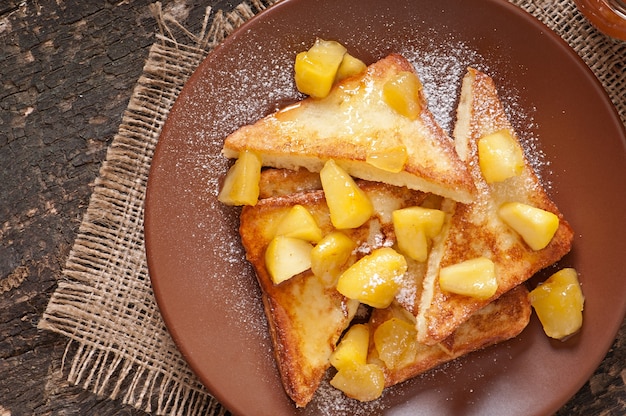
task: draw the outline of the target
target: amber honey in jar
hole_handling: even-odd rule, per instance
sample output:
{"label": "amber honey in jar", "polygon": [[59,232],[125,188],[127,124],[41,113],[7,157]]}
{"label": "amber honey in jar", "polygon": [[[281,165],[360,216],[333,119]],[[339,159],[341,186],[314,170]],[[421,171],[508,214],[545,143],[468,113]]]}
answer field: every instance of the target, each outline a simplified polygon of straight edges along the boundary
{"label": "amber honey in jar", "polygon": [[577,7],[591,23],[604,33],[617,39],[626,40],[626,0],[575,0]]}

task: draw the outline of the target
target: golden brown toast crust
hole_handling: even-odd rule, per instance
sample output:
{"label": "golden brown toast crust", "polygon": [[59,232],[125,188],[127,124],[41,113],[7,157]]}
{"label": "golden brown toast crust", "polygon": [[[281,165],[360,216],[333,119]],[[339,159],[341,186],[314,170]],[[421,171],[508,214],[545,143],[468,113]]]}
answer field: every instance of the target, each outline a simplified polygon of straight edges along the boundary
{"label": "golden brown toast crust", "polygon": [[[265,266],[264,255],[275,228],[282,217],[294,204],[302,204],[312,212],[323,230],[329,230],[330,222],[324,211],[325,203],[322,190],[302,195],[274,197],[260,200],[256,206],[243,208],[240,220],[240,232],[248,260],[254,267],[259,284],[262,290],[262,297],[273,343],[273,350],[285,390],[298,406],[304,406],[311,400],[327,367],[328,358],[341,334],[352,318],[357,305],[342,296],[333,288],[324,288],[317,279],[306,272],[278,285],[274,284]],[[322,317],[325,324],[323,331],[308,331],[306,314],[302,316],[304,293],[319,299],[315,308],[311,307],[311,313]],[[314,346],[320,351],[317,355],[307,356],[307,348]]]}
{"label": "golden brown toast crust", "polygon": [[268,168],[264,170],[261,175],[259,183],[259,198],[261,199],[278,196],[284,196],[304,192],[322,189],[319,173],[311,172],[305,169],[294,170]]}
{"label": "golden brown toast crust", "polygon": [[[359,228],[342,231],[358,244],[348,264],[380,247],[394,245],[395,237],[391,217],[392,210],[421,204],[442,209],[447,215],[443,230],[433,241],[427,264],[410,261],[400,292],[390,308],[373,311],[369,322],[372,337],[376,327],[400,311],[415,317],[419,343],[415,360],[399,369],[384,368],[386,386],[391,386],[460,356],[516,336],[527,326],[531,310],[527,290],[522,283],[538,271],[556,262],[569,251],[574,232],[545,190],[528,160],[521,175],[496,184],[486,184],[479,167],[475,142],[484,135],[506,128],[515,136],[491,78],[471,68],[464,78],[453,143],[437,124],[424,104],[417,128],[395,118],[395,114],[385,115],[402,126],[394,132],[368,130],[337,137],[323,134],[344,128],[333,119],[324,127],[310,122],[311,113],[321,120],[342,106],[372,106],[373,98],[362,94],[364,90],[380,89],[385,80],[399,71],[414,70],[409,62],[396,54],[369,66],[363,75],[350,78],[338,85],[327,99],[308,99],[238,130],[226,139],[224,154],[235,158],[242,149],[252,149],[262,156],[265,166],[277,166],[284,169],[265,169],[261,174],[259,203],[241,209],[240,231],[247,258],[253,266],[260,286],[278,368],[285,390],[298,407],[307,406],[330,365],[329,357],[357,311],[358,303],[339,294],[333,284],[321,281],[308,270],[278,285],[273,283],[265,265],[265,252],[282,217],[296,204],[307,207],[325,235],[333,230],[318,174],[325,161],[332,158],[353,176],[377,181],[359,180],[359,184],[373,202],[375,215]],[[442,291],[438,284],[438,271],[443,267],[481,256],[489,257],[495,262],[498,290],[490,299],[479,300]],[[497,210],[503,202],[523,202],[555,213],[560,221],[556,235],[545,249],[534,251],[498,217]],[[365,161],[371,146],[391,146],[405,143],[411,157],[402,174],[391,174],[376,170]],[[412,178],[411,187],[445,196],[441,198],[406,188]],[[371,342],[369,360],[379,361]],[[379,106],[374,102],[375,112],[390,111]]]}
{"label": "golden brown toast crust", "polygon": [[[248,259],[254,267],[263,295],[263,301],[273,343],[273,350],[285,390],[298,407],[303,407],[311,400],[329,366],[329,357],[337,342],[355,314],[358,302],[349,300],[338,293],[334,287],[325,286],[308,271],[278,285],[274,285],[265,267],[264,254],[276,226],[284,214],[295,204],[303,204],[313,215],[325,234],[332,230],[323,192],[318,188],[318,178],[308,173],[269,169],[262,172],[261,187],[268,196],[253,207],[244,207],[242,211],[240,231]],[[394,370],[385,369],[386,386],[398,383],[469,352],[516,336],[527,324],[530,311],[525,288],[520,287],[504,295],[501,299],[479,311],[442,342],[434,346],[420,345],[413,364]],[[439,203],[439,198],[427,201],[428,196],[422,193],[379,183],[359,181],[360,186],[372,200],[377,216],[356,230],[344,230],[359,246],[355,253],[355,259],[370,252],[379,246],[392,245],[395,241],[390,215],[390,211],[403,207]],[[388,318],[391,311],[387,310],[374,310],[370,324],[376,326]],[[423,268],[413,263],[405,279],[421,279]],[[284,189],[310,189],[289,195],[282,194]],[[278,179],[283,181],[284,187],[276,187],[272,184]],[[415,303],[408,302],[408,308]],[[406,294],[400,297],[406,299]]]}
{"label": "golden brown toast crust", "polygon": [[[381,361],[384,370],[386,387],[394,385],[416,376],[442,364],[469,353],[512,338],[518,335],[527,325],[530,319],[531,309],[527,290],[523,285],[515,288],[475,313],[454,332],[438,344],[430,346],[424,344],[418,345],[417,353],[414,360],[409,364],[397,369],[387,369]],[[370,322],[370,330],[372,335],[380,324],[391,318],[394,312],[390,308],[381,310],[374,310]],[[376,355],[375,348],[371,345],[369,355],[371,360],[375,360]]]}
{"label": "golden brown toast crust", "polygon": [[[392,54],[368,67],[367,71],[339,82],[324,99],[309,98],[266,117],[251,125],[241,127],[225,139],[223,152],[227,157],[236,158],[242,150],[252,150],[261,156],[263,165],[294,170],[302,168],[318,173],[328,159],[332,159],[354,177],[433,193],[466,202],[472,201],[475,190],[470,175],[454,150],[454,143],[438,124],[427,107],[424,95],[420,92],[422,110],[417,120],[413,121],[395,112],[382,98],[382,90],[384,83],[397,73],[404,71],[415,72],[413,66],[400,55]],[[400,173],[391,173],[375,167],[365,161],[372,150],[383,151],[399,145],[405,146],[408,154],[408,161]]]}
{"label": "golden brown toast crust", "polygon": [[[429,261],[417,322],[420,341],[432,344],[442,341],[475,312],[514,287],[525,281],[540,270],[556,262],[570,250],[573,234],[572,229],[545,190],[528,161],[521,175],[496,184],[488,185],[482,176],[478,162],[476,141],[484,135],[503,129],[514,132],[498,97],[496,87],[489,76],[470,68],[464,78],[454,134],[458,153],[465,162],[473,177],[478,191],[476,199],[472,204],[463,204],[448,200],[442,205],[449,214],[448,222],[444,227],[444,232],[435,240]],[[495,264],[499,289],[491,299],[481,300],[442,291],[438,283],[438,270],[443,267],[480,256],[488,256]],[[555,213],[559,218],[560,224],[555,236],[546,248],[536,251],[527,246],[520,237],[498,218],[497,210],[502,203],[512,201],[523,202]]]}
{"label": "golden brown toast crust", "polygon": [[[309,270],[278,285],[273,283],[265,265],[265,251],[274,234],[275,227],[291,207],[297,204],[304,205],[313,216],[325,235],[332,230],[323,191],[316,190],[283,196],[277,191],[275,196],[259,200],[256,206],[247,206],[242,209],[240,221],[240,232],[248,260],[253,265],[262,293],[263,301],[273,343],[274,354],[285,390],[299,407],[306,405],[311,399],[329,365],[329,358],[341,334],[349,324],[358,306],[358,302],[349,300],[338,293],[334,286],[325,286]],[[357,245],[353,261],[379,247],[393,244],[393,230],[390,214],[391,210],[420,204],[426,198],[423,193],[379,183],[359,181],[361,188],[368,194],[376,209],[377,214],[363,226],[352,230],[343,230]],[[298,181],[304,178],[295,172],[293,178],[286,172],[262,172],[268,176],[260,181],[266,183],[270,178],[282,177],[288,181]],[[307,184],[311,178],[305,176]]]}

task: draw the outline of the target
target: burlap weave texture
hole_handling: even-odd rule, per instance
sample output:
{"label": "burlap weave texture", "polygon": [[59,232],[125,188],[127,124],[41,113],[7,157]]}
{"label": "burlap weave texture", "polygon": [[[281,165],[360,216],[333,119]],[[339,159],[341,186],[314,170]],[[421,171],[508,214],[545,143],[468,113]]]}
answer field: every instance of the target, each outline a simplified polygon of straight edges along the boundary
{"label": "burlap weave texture", "polygon": [[[161,129],[171,107],[186,81],[205,56],[238,26],[276,0],[251,0],[243,3],[229,14],[207,10],[204,26],[199,34],[189,33],[170,16],[164,15],[158,2],[152,8],[160,29],[117,133],[108,152],[76,240],[63,272],[63,276],[40,322],[39,327],[66,335],[69,339],[69,381],[86,389],[156,414],[217,415],[226,412],[206,391],[187,366],[170,338],[159,314],[150,285],[143,244],[143,203],[149,168]],[[590,67],[607,90],[622,119],[626,124],[626,43],[605,37],[588,24],[570,0],[511,1],[540,19],[569,43]]]}
{"label": "burlap weave texture", "polygon": [[240,25],[274,1],[251,0],[242,3],[229,14],[207,9],[203,28],[198,35],[190,33],[169,15],[163,13],[160,3],[152,4],[152,11],[160,28],[117,132],[107,153],[76,240],[63,271],[64,275],[50,301],[39,326],[66,335],[70,340],[68,349],[72,354],[68,377],[70,382],[101,395],[110,397],[155,414],[220,415],[226,412],[206,391],[185,363],[166,330],[154,299],[148,274],[143,237],[143,203],[151,160],[162,127],[173,104],[186,81],[205,56]]}

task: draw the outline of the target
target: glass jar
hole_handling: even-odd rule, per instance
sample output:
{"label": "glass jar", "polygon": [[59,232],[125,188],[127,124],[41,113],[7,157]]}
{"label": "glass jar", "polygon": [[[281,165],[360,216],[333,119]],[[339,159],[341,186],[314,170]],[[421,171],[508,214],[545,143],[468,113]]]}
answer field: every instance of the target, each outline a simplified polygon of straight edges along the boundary
{"label": "glass jar", "polygon": [[592,24],[604,33],[617,39],[626,40],[626,0],[574,0],[578,8]]}

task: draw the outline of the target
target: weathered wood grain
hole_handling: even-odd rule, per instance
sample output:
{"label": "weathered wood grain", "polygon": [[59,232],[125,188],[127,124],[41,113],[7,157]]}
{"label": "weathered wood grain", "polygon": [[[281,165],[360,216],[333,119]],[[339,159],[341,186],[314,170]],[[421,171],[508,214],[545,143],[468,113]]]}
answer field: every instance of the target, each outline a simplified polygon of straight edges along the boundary
{"label": "weathered wood grain", "polygon": [[[62,362],[68,339],[47,331],[37,330],[37,324],[59,279],[63,264],[71,248],[92,190],[92,185],[142,69],[157,28],[148,6],[153,1],[60,1],[50,0],[28,1],[0,1],[0,415],[140,415],[146,413],[68,385]],[[193,31],[200,29],[207,1],[163,1],[164,8],[170,10]],[[213,3],[216,8],[231,9],[237,1]]]}

